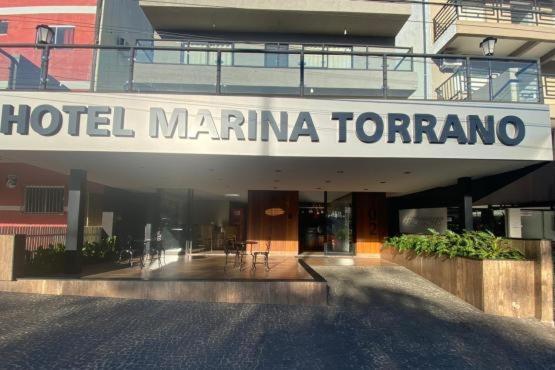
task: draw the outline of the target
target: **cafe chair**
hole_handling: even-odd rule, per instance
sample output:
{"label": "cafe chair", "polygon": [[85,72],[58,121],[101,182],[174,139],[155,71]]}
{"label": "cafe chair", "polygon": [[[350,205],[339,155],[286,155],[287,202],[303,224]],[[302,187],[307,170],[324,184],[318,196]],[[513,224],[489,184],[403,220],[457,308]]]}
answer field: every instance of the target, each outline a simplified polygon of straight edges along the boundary
{"label": "cafe chair", "polygon": [[234,242],[231,238],[224,243],[225,263],[224,268],[224,272],[225,271],[227,267],[229,254],[234,253],[235,255],[234,266],[235,268],[237,260],[237,256],[235,253],[235,249]]}
{"label": "cafe chair", "polygon": [[131,236],[128,236],[127,240],[126,245],[121,248],[119,252],[118,262],[122,262],[124,257],[124,256],[128,257],[128,261],[129,267],[133,267],[133,260],[135,252],[134,247],[134,241]]}
{"label": "cafe chair", "polygon": [[238,262],[239,270],[242,271],[244,266],[245,264],[246,266],[246,258],[249,254],[247,251],[247,245],[243,242],[236,242],[235,245],[235,262],[234,267],[238,265],[237,264]]}
{"label": "cafe chair", "polygon": [[[270,270],[269,263],[269,255],[271,247],[271,240],[266,241],[266,251],[258,251],[253,253],[252,266],[252,270],[256,269],[256,264],[259,263],[264,263],[265,268],[266,272]],[[257,257],[262,255],[265,259],[261,262],[257,262]]]}

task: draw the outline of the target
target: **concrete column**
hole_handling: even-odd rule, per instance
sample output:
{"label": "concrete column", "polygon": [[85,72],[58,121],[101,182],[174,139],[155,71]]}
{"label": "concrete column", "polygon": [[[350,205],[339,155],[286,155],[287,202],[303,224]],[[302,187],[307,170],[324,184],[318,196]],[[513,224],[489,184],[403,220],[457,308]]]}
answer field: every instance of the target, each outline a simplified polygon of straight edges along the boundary
{"label": "concrete column", "polygon": [[82,170],[71,170],[69,180],[67,223],[67,230],[65,250],[65,273],[74,274],[81,272],[81,264],[80,251],[84,241],[85,212],[86,202],[86,171]]}
{"label": "concrete column", "polygon": [[25,235],[0,235],[0,281],[12,281],[19,277],[23,277],[25,254]]}
{"label": "concrete column", "polygon": [[460,196],[459,205],[459,225],[461,230],[472,231],[473,229],[473,221],[472,208],[473,202],[471,189],[472,181],[470,177],[465,177],[463,178],[459,178],[457,183],[459,191],[459,198]]}

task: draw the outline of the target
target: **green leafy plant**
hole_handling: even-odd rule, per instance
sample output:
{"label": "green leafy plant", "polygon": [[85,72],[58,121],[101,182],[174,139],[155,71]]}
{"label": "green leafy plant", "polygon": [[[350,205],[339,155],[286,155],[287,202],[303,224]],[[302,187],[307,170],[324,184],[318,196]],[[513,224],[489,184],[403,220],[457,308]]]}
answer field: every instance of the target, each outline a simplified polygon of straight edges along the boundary
{"label": "green leafy plant", "polygon": [[[63,271],[64,263],[65,247],[62,243],[45,247],[39,247],[36,251],[27,253],[25,270],[27,274],[33,275],[59,273]],[[103,239],[99,242],[85,242],[81,249],[81,255],[84,264],[92,264],[112,260],[117,257],[116,249],[117,243],[116,236]]]}
{"label": "green leafy plant", "polygon": [[389,238],[385,240],[384,247],[389,247],[394,248],[402,252],[407,251],[412,251],[418,255],[436,255],[450,258],[459,257],[463,257],[482,260],[496,259],[525,260],[524,255],[519,251],[511,248],[508,240],[495,236],[492,232],[476,231],[470,232],[466,231],[460,234],[454,232],[449,230],[442,234],[430,228],[430,235],[402,235]]}

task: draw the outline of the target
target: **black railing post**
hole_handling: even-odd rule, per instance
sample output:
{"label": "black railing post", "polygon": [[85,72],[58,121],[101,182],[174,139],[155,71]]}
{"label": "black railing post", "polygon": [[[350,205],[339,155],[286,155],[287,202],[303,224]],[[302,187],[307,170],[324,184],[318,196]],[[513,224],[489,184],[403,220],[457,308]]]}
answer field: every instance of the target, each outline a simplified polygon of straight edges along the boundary
{"label": "black railing post", "polygon": [[133,91],[134,89],[134,71],[135,61],[136,49],[132,47],[129,51],[130,51],[129,58],[129,70],[127,87],[127,91]]}
{"label": "black railing post", "polygon": [[42,52],[41,61],[41,69],[40,76],[39,89],[41,90],[45,90],[47,89],[48,77],[49,63],[50,53],[50,47],[49,45],[45,45]]}
{"label": "black railing post", "polygon": [[300,56],[300,96],[304,96],[305,92],[305,64],[304,51],[305,50],[301,49]]}
{"label": "black railing post", "polygon": [[222,63],[222,59],[221,50],[218,50],[217,52],[217,56],[216,60],[217,64],[216,87],[216,92],[218,95],[221,94],[221,81]]}
{"label": "black railing post", "polygon": [[489,101],[492,102],[494,101],[494,97],[493,82],[491,59],[489,60],[488,61],[488,74],[489,92]]}
{"label": "black railing post", "polygon": [[466,57],[466,84],[467,96],[467,100],[470,101],[472,100],[472,91],[471,72],[471,61],[469,57]]}
{"label": "black railing post", "polygon": [[537,63],[536,61],[537,67],[538,89],[538,103],[544,104],[544,91],[542,78],[541,65],[541,60],[538,59]]}
{"label": "black railing post", "polygon": [[384,99],[388,99],[388,64],[387,66],[388,59],[387,54],[383,54],[382,68],[383,78],[383,95]]}

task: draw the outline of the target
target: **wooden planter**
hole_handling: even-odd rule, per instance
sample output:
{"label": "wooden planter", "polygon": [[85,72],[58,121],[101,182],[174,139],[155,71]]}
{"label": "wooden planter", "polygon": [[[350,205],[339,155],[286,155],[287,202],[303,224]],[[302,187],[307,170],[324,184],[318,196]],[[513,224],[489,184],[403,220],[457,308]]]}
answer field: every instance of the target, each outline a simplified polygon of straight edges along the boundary
{"label": "wooden planter", "polygon": [[522,250],[530,260],[523,261],[505,260],[476,260],[458,257],[451,259],[443,257],[417,255],[413,252],[400,252],[392,248],[384,248],[381,253],[382,258],[407,268],[483,311],[488,314],[524,318],[534,318],[553,324],[553,277],[551,257],[551,245],[549,241],[527,241],[528,245]]}

